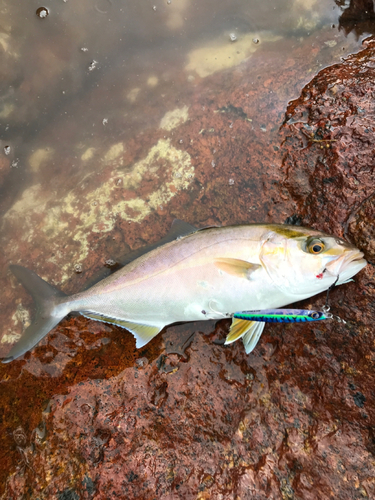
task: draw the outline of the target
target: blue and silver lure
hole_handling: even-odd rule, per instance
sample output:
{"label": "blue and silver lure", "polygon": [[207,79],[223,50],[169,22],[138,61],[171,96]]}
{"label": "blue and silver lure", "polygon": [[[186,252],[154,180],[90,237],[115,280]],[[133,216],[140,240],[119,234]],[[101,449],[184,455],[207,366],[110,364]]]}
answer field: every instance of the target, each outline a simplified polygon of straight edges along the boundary
{"label": "blue and silver lure", "polygon": [[327,311],[321,311],[298,309],[267,309],[265,310],[259,310],[238,312],[234,313],[233,317],[239,319],[247,321],[251,321],[271,323],[288,323],[303,322],[316,321],[334,318],[332,314]]}

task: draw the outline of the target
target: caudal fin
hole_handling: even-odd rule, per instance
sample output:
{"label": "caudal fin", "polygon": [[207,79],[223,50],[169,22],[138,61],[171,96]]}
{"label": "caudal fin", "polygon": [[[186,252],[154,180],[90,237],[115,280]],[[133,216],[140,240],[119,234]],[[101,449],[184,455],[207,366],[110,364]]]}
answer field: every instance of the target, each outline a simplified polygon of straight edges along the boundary
{"label": "caudal fin", "polygon": [[2,360],[2,363],[8,363],[21,356],[31,349],[45,336],[62,320],[66,313],[62,311],[62,316],[56,315],[56,304],[67,295],[46,282],[35,273],[19,265],[11,265],[10,268],[13,273],[25,288],[31,295],[35,304],[35,312],[33,321],[30,326],[26,329],[21,338],[12,348],[7,357]]}

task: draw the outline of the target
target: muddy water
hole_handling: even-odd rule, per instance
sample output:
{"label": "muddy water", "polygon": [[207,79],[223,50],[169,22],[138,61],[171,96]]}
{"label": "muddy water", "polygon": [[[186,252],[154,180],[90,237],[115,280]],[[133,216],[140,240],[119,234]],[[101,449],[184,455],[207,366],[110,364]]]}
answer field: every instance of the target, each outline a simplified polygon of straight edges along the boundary
{"label": "muddy water", "polygon": [[[30,299],[7,270],[9,263],[22,263],[69,293],[79,290],[93,273],[101,270],[108,259],[119,261],[124,253],[164,236],[175,216],[198,226],[247,222],[282,222],[294,213],[294,201],[280,183],[280,128],[284,121],[287,104],[317,72],[360,48],[363,37],[373,29],[368,22],[363,32],[338,29],[343,10],[332,1],[194,1],[184,0],[129,2],[110,0],[14,3],[3,0],[0,4],[1,97],[0,102],[0,172],[1,306],[2,336],[0,354],[4,356],[29,320]],[[6,498],[19,498],[22,492],[47,488],[46,499],[65,491],[63,483],[52,484],[58,472],[60,441],[44,440],[44,424],[52,435],[59,426],[49,415],[58,415],[59,401],[88,379],[109,380],[115,386],[145,359],[153,371],[147,382],[156,388],[149,401],[158,408],[168,399],[163,377],[177,368],[176,358],[190,361],[185,349],[212,349],[201,340],[190,338],[198,328],[215,341],[218,333],[213,324],[173,328],[141,351],[136,351],[130,334],[80,318],[66,320],[25,360],[1,367],[3,412],[1,484],[8,478]],[[243,383],[244,394],[252,373],[250,357],[240,365],[228,356],[229,370]],[[63,482],[76,473],[82,480],[85,470],[68,466],[83,450],[65,448]],[[220,373],[215,356],[224,357],[218,346],[207,356]],[[54,462],[47,474],[43,460]],[[197,487],[195,479],[186,495]],[[66,415],[73,415],[76,410],[67,408]],[[154,375],[161,365],[163,375]],[[273,355],[266,351],[265,362]],[[189,407],[188,396],[182,407]],[[84,419],[76,425],[86,426]]]}

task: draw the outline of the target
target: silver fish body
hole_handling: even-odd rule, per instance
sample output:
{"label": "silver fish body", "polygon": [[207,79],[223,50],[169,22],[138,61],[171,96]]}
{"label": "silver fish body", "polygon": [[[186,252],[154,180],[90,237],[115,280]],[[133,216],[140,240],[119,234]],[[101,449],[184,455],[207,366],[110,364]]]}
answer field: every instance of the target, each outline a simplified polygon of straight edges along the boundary
{"label": "silver fish body", "polygon": [[[101,281],[84,292],[68,297],[56,291],[52,299],[39,300],[34,290],[39,279],[42,287],[51,287],[34,274],[32,287],[24,275],[25,269],[14,265],[14,271],[26,288],[32,293],[46,324],[33,329],[28,334],[34,338],[22,344],[23,337],[12,349],[8,361],[23,354],[34,345],[69,312],[77,311],[88,317],[122,326],[134,334],[137,347],[141,347],[154,337],[163,327],[171,323],[231,317],[235,311],[276,308],[304,299],[328,289],[339,276],[338,284],[343,284],[367,264],[360,251],[342,240],[311,229],[273,224],[255,224],[199,230],[158,247],[136,259],[117,272]],[[263,327],[253,322],[244,322],[239,326],[238,320],[233,320],[232,329],[228,336],[227,344],[243,336],[246,351],[250,352],[255,346]],[[48,288],[41,293],[48,297]]]}
{"label": "silver fish body", "polygon": [[[263,267],[259,259],[260,242],[254,239],[262,232],[244,227],[231,228],[227,227],[206,230],[165,245],[133,262],[117,273],[94,286],[88,292],[71,297],[72,301],[60,306],[68,306],[72,310],[91,311],[146,324],[157,325],[161,327],[174,322],[224,318],[250,303],[254,308],[269,307],[277,307],[290,301],[291,297],[285,292],[280,293]],[[226,259],[235,259],[251,263],[255,268],[244,280],[217,267],[217,262]]]}

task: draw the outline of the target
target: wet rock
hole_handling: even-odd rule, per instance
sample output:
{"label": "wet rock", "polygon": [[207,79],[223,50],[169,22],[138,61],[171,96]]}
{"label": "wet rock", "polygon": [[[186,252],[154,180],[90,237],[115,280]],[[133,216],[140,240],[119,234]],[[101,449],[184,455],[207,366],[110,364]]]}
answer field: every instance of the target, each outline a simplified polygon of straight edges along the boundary
{"label": "wet rock", "polygon": [[375,260],[375,227],[374,223],[375,219],[375,193],[362,202],[356,211],[350,215],[347,226],[348,230],[347,234],[354,243],[365,252],[366,255],[374,264]]}
{"label": "wet rock", "polygon": [[[23,360],[1,367],[2,393],[0,446],[3,451],[1,473],[4,499],[89,498],[168,499],[245,498],[267,499],[368,498],[375,497],[375,391],[373,326],[374,310],[374,267],[368,266],[353,282],[331,292],[332,310],[347,320],[347,325],[331,321],[318,325],[268,325],[255,351],[247,356],[241,344],[222,345],[230,324],[228,320],[170,326],[141,350],[136,350],[133,337],[119,328],[76,317],[67,318]],[[156,176],[132,177],[133,187],[118,194],[118,178],[129,180],[134,168],[167,131],[151,128],[122,147],[107,148],[110,161],[80,187],[68,166],[59,175],[68,183],[63,199],[72,191],[75,199],[67,198],[63,212],[55,211],[54,196],[41,189],[51,216],[50,227],[35,203],[23,212],[34,232],[25,234],[10,224],[11,242],[4,242],[0,263],[5,270],[17,243],[20,255],[29,255],[29,264],[40,267],[43,275],[63,284],[66,291],[77,291],[88,276],[127,243],[131,249],[165,235],[173,217],[185,218],[197,225],[268,221],[302,223],[343,234],[348,223],[348,235],[371,252],[373,138],[364,130],[373,126],[373,110],[367,96],[373,90],[373,49],[371,44],[359,54],[319,74],[290,107],[285,121],[286,81],[292,77],[302,85],[301,64],[307,73],[316,55],[307,41],[294,61],[286,60],[283,72],[258,58],[257,86],[249,82],[250,69],[216,75],[206,88],[202,82],[195,88],[187,120],[179,121],[168,137],[172,152],[182,159],[189,154],[195,177],[168,199],[137,223],[124,217],[109,218],[109,198],[115,203],[128,202],[135,193],[143,201],[161,186]],[[11,319],[15,301],[31,304],[10,275],[2,276],[2,300]],[[86,220],[84,245],[55,230],[59,221],[77,232]],[[84,247],[83,272],[73,276],[72,263]],[[321,295],[301,304],[320,307],[326,298]],[[100,207],[92,204],[96,190],[105,186]],[[98,221],[111,229],[95,233],[91,227]],[[39,202],[38,192],[29,192],[25,202]],[[5,318],[3,327],[12,331],[18,325]],[[170,109],[183,109],[182,104],[171,106],[177,95],[170,95]],[[132,208],[129,219],[140,213]],[[0,345],[5,355],[10,345]],[[46,429],[42,439],[36,429]],[[231,185],[228,179],[242,179]]]}
{"label": "wet rock", "polygon": [[353,397],[355,403],[359,408],[363,408],[364,405],[366,401],[366,397],[361,393],[360,392],[356,392]]}
{"label": "wet rock", "polygon": [[340,235],[346,235],[348,231],[348,221],[353,235],[357,233],[358,244],[365,243],[364,249],[370,248],[372,237],[366,244],[360,234],[373,235],[373,225],[370,218],[373,213],[374,172],[375,164],[373,152],[375,148],[374,120],[375,112],[372,96],[375,91],[375,41],[368,41],[364,50],[345,59],[342,63],[324,69],[303,89],[300,97],[289,104],[283,129],[286,137],[283,148],[283,168],[286,178],[284,184],[296,202],[305,224],[319,227]]}
{"label": "wet rock", "polygon": [[[50,402],[50,412],[46,417],[47,439],[30,454],[27,483],[34,492],[43,484],[43,499],[56,494],[60,498],[79,498],[77,494],[96,490],[95,498],[121,497],[134,498],[169,498],[173,495],[186,498],[214,498],[235,493],[243,498],[250,494],[260,498],[316,498],[317,490],[333,496],[355,499],[363,490],[370,498],[375,467],[373,455],[362,445],[374,413],[362,392],[356,391],[350,401],[342,383],[354,376],[345,374],[337,360],[339,352],[327,339],[318,341],[312,328],[303,329],[304,342],[297,342],[292,328],[285,327],[282,342],[276,328],[269,331],[254,354],[246,357],[239,343],[229,348],[212,344],[211,339],[196,331],[189,353],[188,363],[181,357],[176,370],[166,374],[162,369],[168,356],[163,354],[145,365],[128,368],[107,380],[85,380],[72,386],[63,394],[54,396]],[[19,491],[19,471],[8,478],[7,491]],[[370,408],[366,418],[360,413],[366,405]],[[365,390],[371,400],[371,391]],[[364,385],[359,378],[358,387]]]}
{"label": "wet rock", "polygon": [[349,6],[345,9],[340,17],[339,22],[340,28],[343,28],[346,34],[353,32],[358,37],[364,33],[375,33],[375,18],[374,5],[372,0],[350,0]]}

